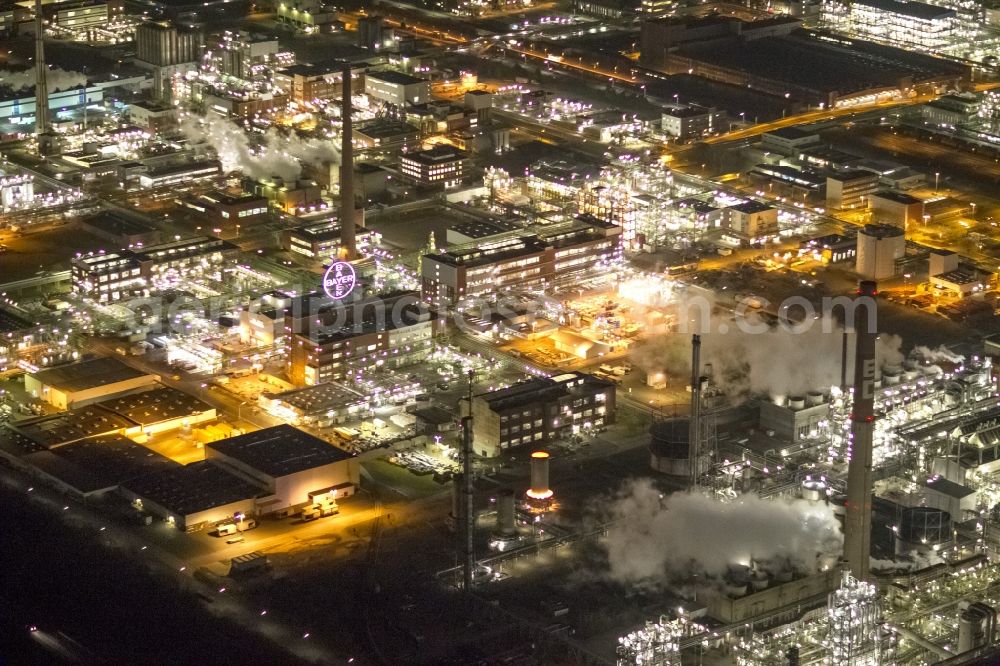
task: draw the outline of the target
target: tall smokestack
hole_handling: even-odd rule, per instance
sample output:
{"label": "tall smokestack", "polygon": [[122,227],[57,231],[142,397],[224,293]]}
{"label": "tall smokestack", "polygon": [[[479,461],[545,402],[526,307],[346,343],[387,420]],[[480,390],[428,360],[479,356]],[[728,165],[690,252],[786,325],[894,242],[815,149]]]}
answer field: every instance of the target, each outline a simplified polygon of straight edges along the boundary
{"label": "tall smokestack", "polygon": [[692,338],[691,406],[691,410],[689,426],[689,480],[692,488],[697,486],[699,473],[698,466],[701,447],[701,392],[700,335],[694,334]]}
{"label": "tall smokestack", "polygon": [[36,78],[36,135],[45,134],[49,128],[49,107],[47,85],[47,69],[44,50],[44,34],[43,17],[41,0],[35,0],[35,56]]}
{"label": "tall smokestack", "polygon": [[875,352],[877,332],[877,313],[874,298],[878,292],[875,281],[862,281],[859,286],[854,311],[856,340],[854,388],[852,415],[852,440],[849,449],[847,500],[845,523],[844,557],[854,577],[860,580],[869,580],[872,495],[872,461],[876,367]]}
{"label": "tall smokestack", "polygon": [[340,178],[340,195],[341,249],[344,259],[349,260],[355,259],[357,254],[356,241],[356,215],[354,197],[354,167],[352,137],[352,105],[351,66],[348,62],[342,69],[342,136]]}

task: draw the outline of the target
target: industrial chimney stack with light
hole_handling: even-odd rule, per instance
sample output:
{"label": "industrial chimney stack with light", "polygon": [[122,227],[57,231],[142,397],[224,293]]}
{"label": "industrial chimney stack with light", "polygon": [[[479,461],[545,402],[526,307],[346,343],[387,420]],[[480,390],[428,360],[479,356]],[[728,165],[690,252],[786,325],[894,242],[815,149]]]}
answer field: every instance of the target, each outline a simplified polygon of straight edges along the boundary
{"label": "industrial chimney stack with light", "polygon": [[856,342],[854,387],[852,414],[852,435],[849,450],[849,459],[846,514],[844,526],[844,558],[855,579],[869,581],[872,496],[872,462],[876,365],[875,352],[877,332],[877,315],[875,299],[877,288],[875,281],[861,281],[858,291],[853,314],[855,322]]}
{"label": "industrial chimney stack with light", "polygon": [[44,42],[44,24],[41,0],[35,0],[34,6],[35,12],[35,56],[36,78],[36,135],[40,136],[49,131],[49,108],[47,84],[47,67],[45,59]]}
{"label": "industrial chimney stack with light", "polygon": [[691,412],[689,426],[689,476],[690,488],[697,487],[699,472],[699,458],[701,451],[701,389],[702,385],[700,355],[701,342],[700,335],[694,334],[692,338],[691,404]]}
{"label": "industrial chimney stack with light", "polygon": [[340,218],[342,259],[349,261],[357,259],[356,237],[356,213],[354,197],[354,176],[352,112],[352,95],[351,66],[347,62],[342,71],[342,135],[340,177]]}
{"label": "industrial chimney stack with light", "polygon": [[549,454],[541,451],[536,451],[531,454],[530,464],[531,486],[526,494],[530,499],[539,500],[547,500],[552,497],[553,493],[549,486]]}

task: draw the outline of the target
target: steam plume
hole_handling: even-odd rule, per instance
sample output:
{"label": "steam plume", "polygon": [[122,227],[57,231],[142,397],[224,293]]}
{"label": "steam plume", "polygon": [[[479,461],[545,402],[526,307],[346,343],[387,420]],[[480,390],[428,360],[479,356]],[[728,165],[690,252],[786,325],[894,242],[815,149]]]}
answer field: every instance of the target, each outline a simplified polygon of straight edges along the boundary
{"label": "steam plume", "polygon": [[252,145],[245,131],[227,119],[212,115],[199,118],[193,117],[186,118],[181,124],[181,130],[191,142],[205,142],[215,151],[223,165],[224,171],[242,170],[244,174],[252,178],[260,179],[276,176],[291,182],[300,176],[303,164],[339,163],[339,153],[333,142],[317,139],[304,139],[295,134],[283,135],[272,127],[263,135],[260,145]]}
{"label": "steam plume", "polygon": [[749,564],[751,560],[778,568],[791,566],[801,571],[815,571],[819,557],[835,558],[839,555],[842,539],[838,522],[829,506],[800,500],[764,500],[755,495],[746,495],[731,503],[723,503],[701,494],[677,493],[664,499],[648,479],[628,483],[610,505],[612,523],[606,543],[610,578],[625,584],[664,584],[699,574],[719,580],[732,564]]}
{"label": "steam plume", "polygon": [[934,349],[924,346],[917,346],[912,350],[911,355],[918,360],[930,364],[942,362],[955,363],[961,363],[965,360],[963,356],[953,353],[943,345]]}
{"label": "steam plume", "polygon": [[[46,75],[47,87],[50,92],[69,89],[87,85],[87,76],[78,72],[65,70],[57,67],[48,69]],[[36,85],[35,67],[20,71],[0,70],[0,85],[6,86],[17,92],[25,89],[32,88]]]}

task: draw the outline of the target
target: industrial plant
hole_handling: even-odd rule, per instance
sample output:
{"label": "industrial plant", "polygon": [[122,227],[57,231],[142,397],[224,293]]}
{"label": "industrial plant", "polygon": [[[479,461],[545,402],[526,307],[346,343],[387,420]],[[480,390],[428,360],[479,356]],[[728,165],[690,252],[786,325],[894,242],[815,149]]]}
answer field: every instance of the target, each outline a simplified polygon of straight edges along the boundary
{"label": "industrial plant", "polygon": [[0,2],[0,477],[1,662],[565,665],[908,666],[1000,663],[1000,371],[1000,13],[990,2],[868,0],[791,2],[380,0],[333,5],[314,0],[109,3],[99,0]]}

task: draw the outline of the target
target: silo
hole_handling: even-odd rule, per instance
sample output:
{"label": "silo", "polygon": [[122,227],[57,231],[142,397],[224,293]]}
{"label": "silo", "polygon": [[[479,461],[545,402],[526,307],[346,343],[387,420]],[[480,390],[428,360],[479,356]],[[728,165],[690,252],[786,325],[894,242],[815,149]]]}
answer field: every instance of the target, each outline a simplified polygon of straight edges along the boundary
{"label": "silo", "polygon": [[515,535],[517,530],[516,526],[514,492],[510,489],[504,489],[500,494],[498,499],[497,516],[497,534],[501,536],[508,537]]}
{"label": "silo", "polygon": [[859,231],[857,238],[856,271],[863,279],[874,280],[879,280],[896,275],[896,261],[905,255],[905,241],[904,230],[896,226],[877,224],[869,224]]}

